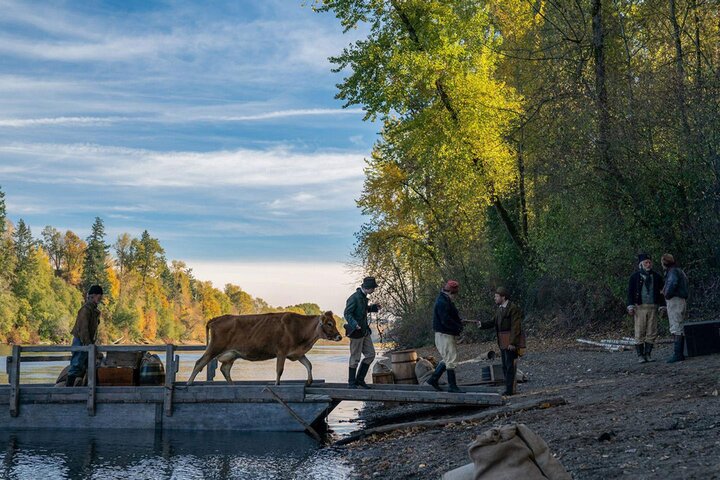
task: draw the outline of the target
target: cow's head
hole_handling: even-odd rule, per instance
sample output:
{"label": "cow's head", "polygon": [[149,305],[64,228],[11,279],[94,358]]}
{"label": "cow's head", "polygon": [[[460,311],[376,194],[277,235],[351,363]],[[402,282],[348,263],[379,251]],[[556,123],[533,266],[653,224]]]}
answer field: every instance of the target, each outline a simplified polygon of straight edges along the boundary
{"label": "cow's head", "polygon": [[332,311],[327,311],[321,315],[320,320],[321,336],[323,338],[336,341],[340,341],[342,337],[336,326],[335,320]]}

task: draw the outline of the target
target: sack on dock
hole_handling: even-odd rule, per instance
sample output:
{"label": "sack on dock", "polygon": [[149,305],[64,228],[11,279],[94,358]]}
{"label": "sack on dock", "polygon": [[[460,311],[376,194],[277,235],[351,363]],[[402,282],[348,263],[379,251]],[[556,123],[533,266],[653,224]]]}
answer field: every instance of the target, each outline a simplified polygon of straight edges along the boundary
{"label": "sack on dock", "polygon": [[535,479],[568,480],[572,478],[558,460],[553,456],[544,440],[523,424],[513,424],[491,429],[481,434],[469,445],[469,455],[475,466],[473,479],[481,479],[490,478],[498,480]]}
{"label": "sack on dock", "polygon": [[372,373],[375,374],[391,373],[392,371],[390,359],[385,357],[376,357],[376,361],[373,365],[373,369]]}
{"label": "sack on dock", "polygon": [[424,358],[419,358],[415,366],[415,374],[419,384],[421,385],[431,377],[434,372],[435,368],[430,361]]}

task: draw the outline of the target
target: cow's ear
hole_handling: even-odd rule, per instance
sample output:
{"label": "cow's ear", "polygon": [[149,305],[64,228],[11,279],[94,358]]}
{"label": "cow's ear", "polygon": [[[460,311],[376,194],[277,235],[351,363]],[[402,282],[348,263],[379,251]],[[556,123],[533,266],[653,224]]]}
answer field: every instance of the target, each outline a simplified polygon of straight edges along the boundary
{"label": "cow's ear", "polygon": [[324,316],[331,318],[333,318],[333,314],[332,311],[326,311],[324,314]]}

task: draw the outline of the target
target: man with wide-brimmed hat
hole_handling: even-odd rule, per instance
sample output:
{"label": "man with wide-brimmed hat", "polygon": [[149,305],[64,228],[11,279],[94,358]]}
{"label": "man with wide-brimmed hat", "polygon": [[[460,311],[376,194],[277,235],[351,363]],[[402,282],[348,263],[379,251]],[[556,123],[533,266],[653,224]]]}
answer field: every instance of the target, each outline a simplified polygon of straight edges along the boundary
{"label": "man with wide-brimmed hat", "polygon": [[443,373],[447,372],[448,392],[460,393],[456,380],[455,369],[457,365],[457,338],[462,331],[463,325],[455,301],[459,292],[459,283],[454,280],[448,280],[442,289],[436,300],[433,312],[433,329],[435,333],[435,343],[442,360],[437,366],[434,373],[426,382],[440,392],[439,381]]}
{"label": "man with wide-brimmed hat", "polygon": [[[379,312],[380,304],[368,304],[368,295],[372,294],[378,286],[374,277],[369,276],[364,278],[360,287],[347,299],[344,314],[346,334],[350,339],[350,351],[348,381],[349,388],[369,388],[364,379],[375,357],[375,351],[371,335],[371,331],[368,321],[368,312]],[[361,362],[361,356],[364,357]]]}
{"label": "man with wide-brimmed hat", "polygon": [[666,363],[673,363],[685,360],[684,353],[684,337],[683,324],[687,314],[688,280],[684,271],[676,265],[676,261],[673,255],[666,253],[661,258],[661,262],[665,275],[665,284],[662,292],[666,302],[666,309],[669,322],[670,332],[673,336],[674,342],[674,352],[672,357]]}
{"label": "man with wide-brimmed hat", "polygon": [[[73,338],[72,346],[83,346],[92,344],[96,341],[101,312],[98,308],[99,303],[101,303],[103,296],[103,290],[101,286],[97,285],[90,286],[87,296],[87,300],[78,312],[75,324],[72,330]],[[66,386],[71,387],[75,386],[76,379],[82,377],[85,373],[87,368],[88,356],[88,352],[73,352],[70,367],[67,374]]]}
{"label": "man with wide-brimmed hat", "polygon": [[630,278],[628,288],[627,311],[634,319],[634,327],[636,350],[640,363],[645,363],[653,360],[651,355],[655,341],[658,335],[658,308],[665,305],[663,294],[664,282],[663,277],[652,269],[653,265],[650,255],[642,252],[638,257],[638,268]]}

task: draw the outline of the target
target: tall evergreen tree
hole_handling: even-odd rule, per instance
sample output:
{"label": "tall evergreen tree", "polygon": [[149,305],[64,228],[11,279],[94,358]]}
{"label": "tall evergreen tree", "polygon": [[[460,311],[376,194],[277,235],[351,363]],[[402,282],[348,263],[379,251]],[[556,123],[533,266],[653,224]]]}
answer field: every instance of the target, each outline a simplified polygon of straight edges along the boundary
{"label": "tall evergreen tree", "polygon": [[100,285],[107,295],[110,293],[110,284],[106,266],[107,256],[109,251],[109,247],[104,241],[105,233],[102,218],[96,217],[90,234],[87,238],[87,248],[85,252],[84,265],[82,279],[82,288],[85,293],[91,285],[96,284]]}

